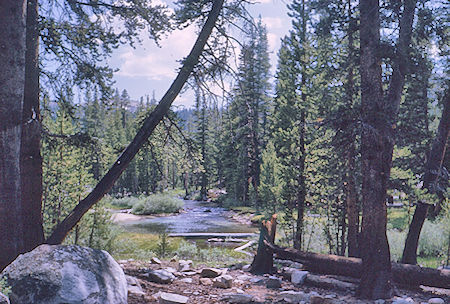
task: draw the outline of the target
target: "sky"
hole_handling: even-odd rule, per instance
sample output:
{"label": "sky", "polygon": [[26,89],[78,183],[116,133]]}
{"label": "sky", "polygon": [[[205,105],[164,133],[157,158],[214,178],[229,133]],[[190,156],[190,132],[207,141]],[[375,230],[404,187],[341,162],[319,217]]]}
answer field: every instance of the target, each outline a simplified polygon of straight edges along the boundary
{"label": "sky", "polygon": [[[176,70],[180,65],[178,61],[186,56],[189,52],[196,38],[194,26],[186,29],[172,32],[168,37],[160,42],[161,47],[156,46],[154,42],[144,37],[142,44],[137,45],[133,48],[129,46],[122,46],[114,52],[109,61],[109,65],[120,70],[115,73],[114,79],[116,83],[115,86],[121,91],[126,89],[133,100],[137,100],[142,96],[148,95],[151,97],[154,91],[156,99],[159,100],[168,88],[176,75]],[[280,0],[260,0],[256,4],[249,5],[248,9],[254,18],[261,16],[263,23],[267,26],[270,57],[272,68],[271,70],[274,74],[276,65],[276,55],[280,46],[280,40],[290,29],[291,20],[287,15],[286,1]],[[174,105],[184,107],[190,107],[194,104],[192,92],[189,91],[182,94],[175,100]]]}

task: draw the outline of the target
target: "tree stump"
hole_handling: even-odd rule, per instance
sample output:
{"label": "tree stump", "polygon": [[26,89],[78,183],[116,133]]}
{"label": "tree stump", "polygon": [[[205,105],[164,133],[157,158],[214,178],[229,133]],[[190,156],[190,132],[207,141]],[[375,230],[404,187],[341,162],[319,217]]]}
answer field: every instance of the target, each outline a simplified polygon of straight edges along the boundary
{"label": "tree stump", "polygon": [[266,242],[273,244],[275,239],[276,229],[276,221],[277,215],[273,214],[270,221],[262,221],[261,226],[257,252],[251,265],[250,272],[254,274],[265,274],[274,272],[273,261],[273,249],[267,246],[266,247]]}

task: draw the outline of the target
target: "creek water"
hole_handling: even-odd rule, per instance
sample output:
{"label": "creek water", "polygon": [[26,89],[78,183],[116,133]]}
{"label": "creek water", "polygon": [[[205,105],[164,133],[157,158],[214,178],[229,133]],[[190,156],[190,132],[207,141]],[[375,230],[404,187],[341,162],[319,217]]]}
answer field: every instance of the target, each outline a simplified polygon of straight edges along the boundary
{"label": "creek water", "polygon": [[152,233],[152,234],[165,232],[168,233],[252,233],[257,231],[257,228],[239,223],[227,217],[227,210],[216,206],[213,206],[206,202],[201,202],[190,200],[184,200],[184,209],[181,213],[168,216],[143,219],[121,223],[126,231],[140,233]]}

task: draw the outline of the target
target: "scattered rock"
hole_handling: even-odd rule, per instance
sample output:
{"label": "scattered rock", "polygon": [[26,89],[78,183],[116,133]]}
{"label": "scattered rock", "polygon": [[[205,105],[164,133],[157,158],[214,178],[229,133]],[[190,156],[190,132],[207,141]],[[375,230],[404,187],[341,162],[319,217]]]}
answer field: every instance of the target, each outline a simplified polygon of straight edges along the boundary
{"label": "scattered rock", "polygon": [[128,295],[132,294],[137,295],[145,295],[145,293],[142,288],[137,278],[130,276],[126,275],[126,279],[128,287]]}
{"label": "scattered rock", "polygon": [[384,304],[387,302],[383,299],[378,299],[374,301],[374,304]]}
{"label": "scattered rock", "polygon": [[430,298],[428,301],[429,304],[443,304],[446,302],[441,298]]}
{"label": "scattered rock", "polygon": [[187,272],[191,271],[191,267],[193,263],[192,260],[179,260],[178,264],[178,270],[181,272]]}
{"label": "scattered rock", "polygon": [[248,281],[251,283],[255,285],[264,285],[265,282],[263,278],[259,277],[255,277],[253,278],[252,278]]}
{"label": "scattered rock", "polygon": [[212,285],[213,283],[211,279],[207,278],[200,278],[199,283],[200,281],[200,284],[205,286]]}
{"label": "scattered rock", "polygon": [[170,261],[171,262],[176,262],[177,260],[177,256],[175,256],[171,258]]}
{"label": "scattered rock", "polygon": [[233,279],[230,275],[223,275],[213,279],[213,287],[222,288],[226,289],[232,287]]}
{"label": "scattered rock", "polygon": [[281,288],[281,279],[277,277],[273,276],[269,276],[268,280],[267,278],[266,287],[269,288],[276,289]]}
{"label": "scattered rock", "polygon": [[251,267],[251,265],[247,264],[248,265],[244,265],[242,268],[243,271],[248,271],[246,272],[250,271]]}
{"label": "scattered rock", "polygon": [[310,298],[310,296],[309,295],[304,293],[305,292],[298,291],[300,292],[292,291],[283,291],[278,294],[278,300],[281,301],[283,300],[288,303],[298,303],[303,302],[301,301],[308,302]]}
{"label": "scattered rock", "polygon": [[177,294],[169,293],[164,293],[164,292],[160,294],[159,299],[159,303],[162,304],[185,304],[187,303],[189,298],[188,297]]}
{"label": "scattered rock", "polygon": [[147,276],[149,281],[161,284],[168,284],[172,282],[175,278],[175,276],[171,273],[165,270],[148,270]]}
{"label": "scattered rock", "polygon": [[407,298],[403,298],[395,297],[393,301],[392,300],[392,304],[409,304],[414,303],[414,300],[413,299],[409,297]]}
{"label": "scattered rock", "polygon": [[164,269],[164,270],[173,274],[177,272],[178,271],[174,268],[172,267],[168,267]]}
{"label": "scattered rock", "polygon": [[251,279],[252,277],[248,275],[245,274],[237,276],[237,279],[244,281],[247,281]]}
{"label": "scattered rock", "polygon": [[228,268],[231,270],[243,270],[241,269],[245,266],[244,265],[243,263],[238,263],[233,265],[232,265]]}
{"label": "scattered rock", "polygon": [[304,282],[306,278],[309,273],[308,271],[304,271],[294,270],[291,274],[291,282],[295,285],[302,285]]}
{"label": "scattered rock", "polygon": [[185,271],[181,274],[183,274],[183,276],[192,276],[197,274],[197,272],[193,271]]}
{"label": "scattered rock", "polygon": [[179,280],[181,282],[190,284],[193,283],[193,279],[191,278],[183,278]]}
{"label": "scattered rock", "polygon": [[127,303],[127,282],[122,269],[107,252],[74,245],[65,246],[57,245],[41,245],[32,251],[21,255],[3,270],[2,275],[6,277],[11,288],[10,301],[14,303],[28,304],[41,303],[105,303],[123,304]]}
{"label": "scattered rock", "polygon": [[228,294],[224,294],[222,300],[226,301],[229,303],[237,303],[235,304],[243,303],[243,304],[252,302],[254,298],[252,295],[240,293],[230,293]]}
{"label": "scattered rock", "polygon": [[2,293],[0,293],[0,304],[10,304],[10,302],[7,296]]}
{"label": "scattered rock", "polygon": [[206,278],[214,278],[219,276],[223,273],[222,272],[220,269],[212,268],[205,268],[201,270],[200,276]]}
{"label": "scattered rock", "polygon": [[157,257],[153,257],[150,261],[151,264],[155,264],[160,265],[162,264],[161,259],[160,261]]}

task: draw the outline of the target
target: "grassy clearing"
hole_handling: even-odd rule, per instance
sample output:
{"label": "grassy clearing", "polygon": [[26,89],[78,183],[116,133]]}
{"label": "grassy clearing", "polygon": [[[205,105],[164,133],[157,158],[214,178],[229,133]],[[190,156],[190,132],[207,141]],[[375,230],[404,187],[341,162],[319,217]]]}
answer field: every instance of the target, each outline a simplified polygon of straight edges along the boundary
{"label": "grassy clearing", "polygon": [[164,238],[163,235],[131,233],[126,232],[121,234],[117,239],[116,248],[112,254],[115,259],[132,259],[140,261],[147,261],[153,257],[168,258],[175,256],[180,259],[191,259],[196,264],[201,264],[211,266],[220,267],[238,263],[250,263],[251,259],[244,254],[237,252],[229,248],[218,247],[200,248],[196,243],[185,240],[181,238]]}

